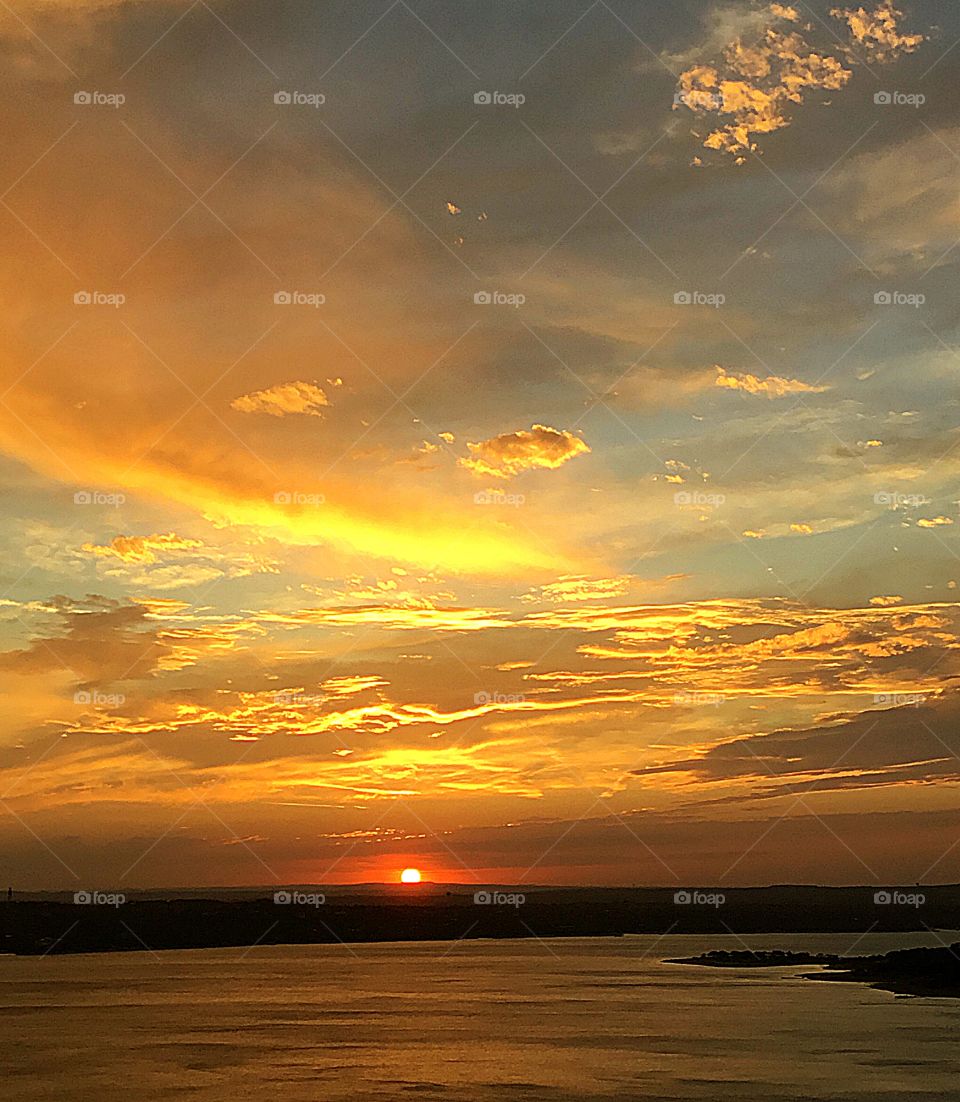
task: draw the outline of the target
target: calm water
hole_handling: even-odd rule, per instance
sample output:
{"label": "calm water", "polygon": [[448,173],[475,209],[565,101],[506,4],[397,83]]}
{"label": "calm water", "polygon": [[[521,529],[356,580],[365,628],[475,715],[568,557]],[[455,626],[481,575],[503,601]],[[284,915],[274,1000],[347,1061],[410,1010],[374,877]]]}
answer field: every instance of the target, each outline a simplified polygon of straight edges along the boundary
{"label": "calm water", "polygon": [[[800,979],[799,970],[721,971],[661,964],[661,958],[741,945],[735,938],[634,937],[622,939],[297,947],[35,958],[0,958],[0,1049],[4,1099],[113,1100],[356,1100],[422,1097],[439,1100],[678,1099],[957,1099],[960,1000],[902,999],[854,984],[821,984]],[[853,935],[751,936],[749,945],[847,952],[856,940]],[[881,935],[860,939],[855,952],[885,951],[905,945],[936,944],[934,937]]]}

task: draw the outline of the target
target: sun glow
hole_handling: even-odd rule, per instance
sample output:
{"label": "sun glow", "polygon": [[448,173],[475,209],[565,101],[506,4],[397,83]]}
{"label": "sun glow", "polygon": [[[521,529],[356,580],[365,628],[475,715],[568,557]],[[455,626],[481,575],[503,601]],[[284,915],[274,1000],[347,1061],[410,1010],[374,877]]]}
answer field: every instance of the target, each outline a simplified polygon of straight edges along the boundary
{"label": "sun glow", "polygon": [[421,874],[419,869],[413,868],[405,868],[400,875],[400,879],[402,883],[412,884],[421,883]]}

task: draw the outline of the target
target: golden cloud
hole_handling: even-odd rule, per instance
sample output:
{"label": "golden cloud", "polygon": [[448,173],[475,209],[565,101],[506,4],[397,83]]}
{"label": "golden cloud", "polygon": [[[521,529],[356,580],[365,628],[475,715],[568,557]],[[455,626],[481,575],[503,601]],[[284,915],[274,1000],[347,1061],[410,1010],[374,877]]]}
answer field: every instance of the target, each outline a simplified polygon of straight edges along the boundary
{"label": "golden cloud", "polygon": [[526,471],[539,468],[556,469],[575,457],[591,451],[585,441],[570,432],[536,424],[529,430],[504,433],[483,442],[466,444],[472,456],[458,460],[460,465],[481,475],[507,479]]}
{"label": "golden cloud", "polygon": [[260,622],[279,624],[291,627],[314,625],[343,627],[359,625],[372,625],[385,630],[473,631],[515,626],[513,621],[495,612],[477,608],[438,607],[425,599],[393,605],[360,605],[331,608],[304,609],[288,612],[264,612],[260,614]]}
{"label": "golden cloud", "polygon": [[150,564],[155,563],[160,553],[199,549],[203,547],[202,541],[181,537],[173,533],[156,535],[140,536],[117,536],[107,545],[84,544],[82,550],[100,557],[115,557],[124,562]]}
{"label": "golden cloud", "polygon": [[[759,149],[754,137],[790,126],[790,107],[801,104],[812,91],[842,90],[853,74],[839,58],[812,46],[799,31],[782,25],[797,22],[797,10],[775,3],[769,10],[769,25],[757,41],[747,46],[739,36],[725,46],[721,63],[695,63],[680,74],[678,101],[698,115],[715,116],[720,124],[703,139],[704,147],[733,155],[741,165],[746,155]],[[892,6],[891,0],[884,0],[873,11],[834,9],[831,14],[848,25],[852,44],[839,47],[847,63],[865,62],[886,63],[916,49],[926,38],[921,34],[901,35],[896,24],[902,13]]]}
{"label": "golden cloud", "polygon": [[764,395],[769,398],[778,398],[789,394],[812,393],[822,393],[830,388],[824,386],[811,385],[798,380],[772,376],[762,379],[750,374],[730,374],[718,365],[715,386],[733,390],[740,390],[753,395]]}
{"label": "golden cloud", "polygon": [[278,563],[258,549],[251,550],[246,546],[214,546],[170,532],[143,536],[119,535],[105,545],[89,543],[82,545],[82,550],[104,561],[102,572],[106,577],[117,578],[133,586],[148,586],[154,590],[174,589],[208,583],[223,577],[239,578],[255,574],[278,573]]}
{"label": "golden cloud", "polygon": [[230,404],[234,410],[245,413],[263,413],[276,417],[298,414],[322,416],[322,408],[330,404],[325,392],[318,386],[300,380],[276,385],[266,389],[235,398]]}
{"label": "golden cloud", "polygon": [[622,596],[628,591],[633,580],[629,574],[612,578],[591,578],[584,576],[566,576],[553,583],[542,586],[520,598],[525,601],[543,600],[552,602],[593,601]]}
{"label": "golden cloud", "polygon": [[861,7],[855,10],[832,9],[831,15],[846,22],[856,43],[867,50],[872,60],[883,62],[894,60],[903,54],[913,52],[925,39],[923,34],[903,35],[898,32],[897,21],[904,14],[893,6],[892,0],[883,0],[872,13]]}
{"label": "golden cloud", "polygon": [[[531,628],[578,634],[566,654],[588,659],[574,667],[501,661],[495,681],[479,684],[456,659],[418,679],[415,664],[391,659],[382,632],[372,632],[367,654],[326,678],[300,637],[285,662],[293,674],[264,689],[257,632],[282,622],[208,623],[180,602],[151,600],[135,610],[104,603],[109,619],[94,624],[89,608],[67,609],[82,636],[67,655],[61,633],[6,657],[5,670],[31,677],[56,665],[46,647],[52,642],[61,661],[100,654],[100,669],[76,670],[76,675],[97,684],[129,675],[148,680],[149,693],[129,687],[125,704],[101,709],[65,705],[52,714],[65,737],[33,769],[0,765],[0,773],[20,812],[139,803],[162,806],[193,800],[198,790],[213,804],[346,797],[364,803],[407,793],[433,797],[460,814],[462,797],[499,794],[551,800],[574,786],[573,771],[588,785],[641,784],[665,800],[703,799],[683,775],[724,756],[723,746],[733,740],[762,738],[771,728],[765,701],[777,700],[777,722],[831,728],[843,710],[900,694],[938,694],[960,669],[960,606],[947,604],[843,609],[815,608],[794,601],[728,599],[683,604],[553,608],[490,626],[511,627],[520,641]],[[205,661],[184,684],[169,660],[169,648],[181,645]],[[134,640],[141,651],[157,626],[155,617],[168,621],[155,632],[152,660],[132,670]],[[809,763],[808,778],[828,777],[839,750]],[[126,644],[104,668],[102,641],[111,637]],[[230,742],[257,744],[248,761],[229,755]],[[322,631],[330,625],[309,611],[296,623]],[[485,655],[502,655],[503,632],[494,631]],[[583,733],[599,730],[605,735],[603,756]],[[271,640],[262,653],[280,654]],[[748,789],[728,798],[752,798]],[[596,645],[582,645],[598,632]]]}

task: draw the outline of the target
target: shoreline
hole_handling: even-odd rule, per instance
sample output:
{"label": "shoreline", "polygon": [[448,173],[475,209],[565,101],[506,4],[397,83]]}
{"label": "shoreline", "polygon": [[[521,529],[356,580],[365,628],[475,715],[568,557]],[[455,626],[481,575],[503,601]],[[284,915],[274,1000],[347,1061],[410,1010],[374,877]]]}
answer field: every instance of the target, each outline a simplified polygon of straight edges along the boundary
{"label": "shoreline", "polygon": [[778,950],[756,952],[715,950],[695,957],[670,959],[663,963],[721,968],[789,968],[818,965],[822,971],[801,974],[804,979],[828,982],[852,982],[887,991],[898,996],[960,998],[960,942],[933,948],[918,948],[894,950],[888,953],[863,956],[847,956]]}

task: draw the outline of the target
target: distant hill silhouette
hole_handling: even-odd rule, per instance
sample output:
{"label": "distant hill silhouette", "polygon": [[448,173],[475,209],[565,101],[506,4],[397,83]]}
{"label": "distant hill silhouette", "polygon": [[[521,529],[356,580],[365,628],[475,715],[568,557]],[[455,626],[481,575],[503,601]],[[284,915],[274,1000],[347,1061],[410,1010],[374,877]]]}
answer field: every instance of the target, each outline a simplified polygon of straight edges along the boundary
{"label": "distant hill silhouette", "polygon": [[619,936],[629,934],[727,934],[845,932],[908,932],[935,928],[960,930],[960,885],[942,885],[896,891],[864,887],[777,886],[757,888],[648,889],[438,885],[424,884],[416,886],[304,886],[278,890],[276,903],[273,889],[247,889],[212,899],[199,895],[163,897],[162,893],[133,893],[123,901],[108,893],[91,897],[96,901],[74,903],[72,894],[0,902],[0,950],[20,954],[158,950],[250,945],[495,938]]}

